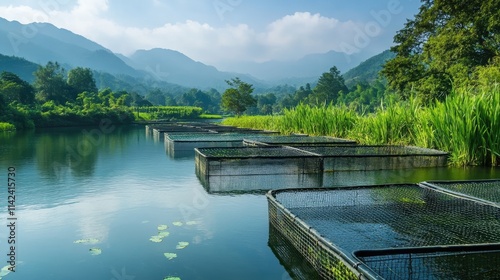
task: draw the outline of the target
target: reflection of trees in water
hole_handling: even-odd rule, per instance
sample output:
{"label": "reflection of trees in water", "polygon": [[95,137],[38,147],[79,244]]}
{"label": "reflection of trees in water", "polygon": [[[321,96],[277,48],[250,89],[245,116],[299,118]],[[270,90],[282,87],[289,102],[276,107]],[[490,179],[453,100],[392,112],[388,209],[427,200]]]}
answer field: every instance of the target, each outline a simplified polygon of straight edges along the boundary
{"label": "reflection of trees in water", "polygon": [[33,157],[35,153],[35,148],[33,144],[33,139],[34,131],[22,131],[20,132],[0,132],[0,164],[5,166],[14,165],[18,168],[22,167],[23,165],[31,163]]}
{"label": "reflection of trees in water", "polygon": [[110,156],[123,150],[129,140],[127,136],[131,130],[124,127],[117,127],[110,133],[106,134],[96,128],[58,130],[53,132],[41,133],[36,142],[36,158],[37,166],[42,175],[52,179],[59,179],[70,171],[72,176],[79,177],[88,177],[93,175],[99,154],[102,153],[106,156]]}

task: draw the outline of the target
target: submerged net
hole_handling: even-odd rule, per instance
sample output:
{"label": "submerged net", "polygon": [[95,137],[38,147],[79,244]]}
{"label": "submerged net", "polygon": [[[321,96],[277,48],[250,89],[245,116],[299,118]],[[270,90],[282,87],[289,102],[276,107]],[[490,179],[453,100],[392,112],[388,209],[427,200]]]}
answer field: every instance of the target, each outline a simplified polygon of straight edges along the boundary
{"label": "submerged net", "polygon": [[[270,222],[285,235],[325,278],[333,278],[332,273],[339,270],[323,265],[325,257],[330,263],[343,263],[345,267],[350,268],[346,273],[351,276],[362,272],[351,268],[359,261],[352,257],[353,252],[361,250],[384,250],[388,248],[443,246],[470,244],[494,243],[500,241],[500,212],[499,208],[452,196],[426,188],[422,188],[416,185],[389,185],[383,186],[306,190],[278,190],[268,194]],[[425,275],[409,278],[408,274],[398,275],[403,279],[428,279],[424,276],[434,273],[440,274],[443,267],[430,265],[425,268]]]}

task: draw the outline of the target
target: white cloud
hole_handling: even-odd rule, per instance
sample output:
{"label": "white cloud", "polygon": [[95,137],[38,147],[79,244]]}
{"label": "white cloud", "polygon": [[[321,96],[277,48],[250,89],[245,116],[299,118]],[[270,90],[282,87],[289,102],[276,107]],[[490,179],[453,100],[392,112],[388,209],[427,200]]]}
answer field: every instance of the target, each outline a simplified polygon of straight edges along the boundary
{"label": "white cloud", "polygon": [[46,21],[84,36],[116,52],[129,54],[138,49],[167,48],[180,51],[196,60],[215,65],[220,61],[236,61],[247,60],[262,61],[274,59],[284,60],[291,59],[296,59],[311,53],[320,53],[332,50],[342,51],[341,43],[353,42],[353,35],[360,25],[351,21],[342,22],[336,19],[306,12],[298,12],[292,15],[288,15],[269,24],[265,30],[257,31],[245,24],[216,27],[208,24],[190,20],[174,23],[168,23],[155,28],[140,28],[121,25],[107,18],[105,14],[110,8],[107,0],[78,0],[77,4],[71,9],[46,11],[26,6],[0,6],[0,16],[12,20],[18,20],[24,23],[36,21]]}

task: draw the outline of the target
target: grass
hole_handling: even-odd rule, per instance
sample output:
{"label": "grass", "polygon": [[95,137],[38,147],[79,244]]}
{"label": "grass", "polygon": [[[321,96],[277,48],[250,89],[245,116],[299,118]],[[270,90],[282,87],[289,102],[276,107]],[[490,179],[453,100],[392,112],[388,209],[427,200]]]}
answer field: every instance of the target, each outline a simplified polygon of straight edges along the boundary
{"label": "grass", "polygon": [[437,102],[430,106],[422,106],[418,99],[412,98],[406,101],[394,102],[381,108],[374,113],[362,115],[347,107],[330,105],[317,107],[313,107],[306,105],[300,105],[293,109],[284,111],[281,116],[246,116],[224,119],[223,124],[250,128],[274,130],[284,133],[304,133],[312,135],[324,135],[351,139],[356,140],[362,144],[390,144],[413,145],[450,152],[450,164],[457,166],[475,165],[496,166],[500,165],[500,87],[495,87],[487,91],[477,91],[470,89],[458,89],[441,102]]}
{"label": "grass", "polygon": [[0,122],[0,131],[15,131],[16,129],[16,127],[12,124],[4,122]]}

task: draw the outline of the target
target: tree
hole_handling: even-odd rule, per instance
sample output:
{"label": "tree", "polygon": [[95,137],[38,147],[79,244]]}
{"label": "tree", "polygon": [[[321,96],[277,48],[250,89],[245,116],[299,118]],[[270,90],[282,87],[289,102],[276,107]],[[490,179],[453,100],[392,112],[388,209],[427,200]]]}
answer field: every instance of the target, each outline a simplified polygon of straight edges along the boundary
{"label": "tree", "polygon": [[396,45],[390,49],[397,55],[387,62],[382,72],[387,77],[390,88],[395,90],[404,98],[408,97],[412,89],[425,100],[442,99],[451,91],[452,86],[461,86],[468,83],[477,67],[487,65],[496,57],[500,55],[500,6],[500,0],[473,0],[469,1],[455,0],[446,1],[440,0],[422,0],[422,5],[414,20],[408,20],[403,29],[399,30],[394,39]]}
{"label": "tree", "polygon": [[73,69],[68,72],[67,84],[71,87],[72,93],[75,96],[85,91],[93,93],[97,93],[98,91],[95,80],[92,73],[91,69],[87,68],[78,67]]}
{"label": "tree", "polygon": [[222,96],[221,101],[221,105],[222,109],[229,112],[233,112],[239,116],[248,108],[246,107],[255,106],[257,102],[256,99],[251,96],[251,94],[254,90],[252,85],[242,81],[237,77],[230,80],[225,81],[231,88],[226,89]]}
{"label": "tree", "polygon": [[34,85],[36,92],[36,97],[43,103],[52,100],[58,103],[63,103],[67,101],[70,94],[70,90],[66,82],[64,69],[56,62],[48,62],[46,66],[40,66],[37,71],[34,72],[35,78]]}
{"label": "tree", "polygon": [[20,77],[13,73],[7,72],[2,72],[0,75],[0,94],[3,98],[4,102],[9,103],[16,101],[23,104],[30,104],[34,103],[35,98],[34,89],[29,83],[21,79]]}
{"label": "tree", "polygon": [[327,72],[323,73],[321,77],[319,78],[318,83],[314,89],[312,94],[308,94],[308,104],[318,105],[331,102],[335,103],[342,92],[345,93],[349,90],[348,89],[345,84],[344,80],[338,69],[334,66]]}

